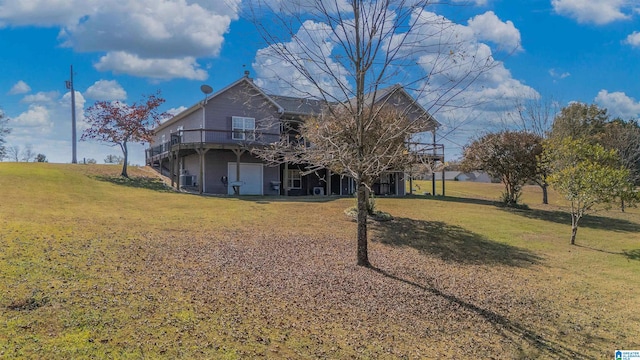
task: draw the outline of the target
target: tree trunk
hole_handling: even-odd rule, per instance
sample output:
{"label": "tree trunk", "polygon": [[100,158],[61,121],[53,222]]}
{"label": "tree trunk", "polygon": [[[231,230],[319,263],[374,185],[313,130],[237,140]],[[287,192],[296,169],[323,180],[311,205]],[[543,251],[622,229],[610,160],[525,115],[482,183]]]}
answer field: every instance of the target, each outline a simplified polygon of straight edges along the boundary
{"label": "tree trunk", "polygon": [[544,183],[546,184],[541,185],[543,197],[543,201],[542,199],[543,204],[548,204],[548,184]]}
{"label": "tree trunk", "polygon": [[621,212],[625,212],[625,203],[624,199],[621,199]]}
{"label": "tree trunk", "polygon": [[125,141],[122,145],[123,154],[124,158],[122,171],[121,176],[127,178],[128,178],[127,168],[128,160],[128,151],[126,142]]}
{"label": "tree trunk", "polygon": [[357,195],[357,265],[366,267],[370,267],[371,265],[368,259],[368,249],[367,226],[367,220],[368,212],[367,208],[368,200],[368,190],[364,184],[358,182]]}
{"label": "tree trunk", "polygon": [[571,241],[571,245],[575,245],[575,242],[578,229],[578,224],[579,218],[577,215],[573,214],[571,215],[572,219],[572,228]]}

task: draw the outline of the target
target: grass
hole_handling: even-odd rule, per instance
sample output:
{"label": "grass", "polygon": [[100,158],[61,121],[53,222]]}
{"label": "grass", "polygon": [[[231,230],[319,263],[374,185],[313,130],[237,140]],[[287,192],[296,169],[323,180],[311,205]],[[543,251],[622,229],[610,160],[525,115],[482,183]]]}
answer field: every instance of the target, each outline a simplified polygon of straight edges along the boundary
{"label": "grass", "polygon": [[463,357],[533,359],[610,358],[615,349],[640,349],[640,287],[640,212],[636,209],[604,212],[586,218],[578,233],[577,246],[569,246],[570,226],[561,201],[552,191],[549,205],[541,206],[538,188],[526,187],[523,198],[530,210],[497,207],[501,185],[447,182],[447,197],[376,198],[377,208],[394,216],[392,221],[371,223],[370,257],[375,269],[355,267],[355,224],[342,210],[353,205],[353,198],[203,197],[168,191],[147,168],[130,168],[133,180],[120,180],[118,166],[0,163],[0,358],[411,358]]}

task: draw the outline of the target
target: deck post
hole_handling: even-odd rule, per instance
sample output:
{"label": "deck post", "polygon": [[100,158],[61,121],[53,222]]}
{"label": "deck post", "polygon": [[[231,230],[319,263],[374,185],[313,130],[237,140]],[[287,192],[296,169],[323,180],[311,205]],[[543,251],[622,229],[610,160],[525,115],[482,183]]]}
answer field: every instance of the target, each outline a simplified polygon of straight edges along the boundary
{"label": "deck post", "polygon": [[288,196],[288,172],[289,169],[288,164],[286,161],[284,164],[283,184],[283,194],[284,196]]}
{"label": "deck post", "polygon": [[205,156],[209,149],[207,148],[199,148],[201,149],[196,149],[197,154],[198,152],[200,165],[199,168],[199,178],[198,182],[199,186],[199,194],[203,194],[206,190],[205,181],[205,164],[206,156]]}
{"label": "deck post", "polygon": [[[410,195],[413,195],[413,177],[410,173],[409,178],[409,183],[410,187],[409,192]],[[405,192],[406,194],[406,190],[405,188]]]}
{"label": "deck post", "polygon": [[173,151],[172,156],[174,159],[174,167],[172,167],[172,172],[171,177],[176,179],[176,187],[179,191],[181,186],[180,182],[180,178],[179,174],[180,168],[179,152],[174,152]]}
{"label": "deck post", "polygon": [[[432,168],[432,195],[435,196],[436,194],[436,175]],[[444,171],[443,173],[443,183],[444,181]]]}
{"label": "deck post", "polygon": [[[236,182],[239,182],[241,174],[240,173],[240,167],[241,155],[246,151],[243,149],[239,148],[231,150],[236,154]],[[238,192],[234,194],[236,195],[240,195],[240,187],[237,187],[237,191],[235,187],[234,188],[234,192]]]}
{"label": "deck post", "polygon": [[[173,178],[174,164],[173,153],[171,150],[169,153],[169,174],[168,174],[171,180],[171,186],[173,189],[174,185],[174,176]],[[161,174],[162,172],[162,167],[161,169]]]}

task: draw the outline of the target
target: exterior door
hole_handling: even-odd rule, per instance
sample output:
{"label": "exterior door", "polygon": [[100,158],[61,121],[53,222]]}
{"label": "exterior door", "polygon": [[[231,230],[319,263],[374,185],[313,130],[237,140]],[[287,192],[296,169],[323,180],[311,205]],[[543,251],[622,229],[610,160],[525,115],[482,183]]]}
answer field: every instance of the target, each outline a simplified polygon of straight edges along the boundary
{"label": "exterior door", "polygon": [[[240,183],[241,181],[240,192],[241,195],[263,195],[263,164],[257,163],[240,163]],[[228,194],[232,196],[233,192],[232,184],[236,181],[236,173],[237,163],[233,162],[228,162]]]}

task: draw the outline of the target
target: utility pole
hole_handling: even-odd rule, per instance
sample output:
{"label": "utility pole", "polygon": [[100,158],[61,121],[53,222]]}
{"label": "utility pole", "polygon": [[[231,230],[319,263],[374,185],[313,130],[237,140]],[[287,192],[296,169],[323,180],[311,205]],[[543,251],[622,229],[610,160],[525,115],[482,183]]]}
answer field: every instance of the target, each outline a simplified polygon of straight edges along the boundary
{"label": "utility pole", "polygon": [[72,163],[77,165],[76,134],[76,116],[75,99],[75,95],[73,77],[73,65],[71,65],[70,70],[70,80],[65,82],[66,86],[71,92],[71,103],[72,125]]}

